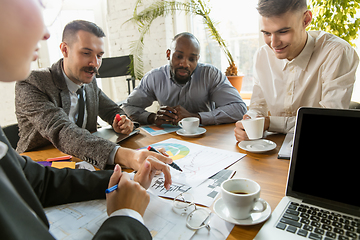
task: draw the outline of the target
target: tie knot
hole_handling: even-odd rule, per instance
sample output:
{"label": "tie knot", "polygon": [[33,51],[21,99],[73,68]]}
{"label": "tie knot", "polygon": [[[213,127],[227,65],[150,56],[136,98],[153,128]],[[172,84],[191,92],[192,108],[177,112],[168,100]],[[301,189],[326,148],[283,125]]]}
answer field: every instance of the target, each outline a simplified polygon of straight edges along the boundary
{"label": "tie knot", "polygon": [[76,93],[81,95],[83,92],[83,86],[81,86],[76,92]]}

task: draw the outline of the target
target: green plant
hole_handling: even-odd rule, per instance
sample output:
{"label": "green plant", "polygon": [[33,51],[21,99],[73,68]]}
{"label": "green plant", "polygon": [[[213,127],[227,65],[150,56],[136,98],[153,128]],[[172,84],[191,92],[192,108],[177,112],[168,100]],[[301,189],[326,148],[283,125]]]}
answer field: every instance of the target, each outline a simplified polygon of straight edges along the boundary
{"label": "green plant", "polygon": [[[226,75],[237,75],[237,70],[233,58],[226,45],[225,41],[221,37],[216,28],[216,24],[209,16],[211,10],[204,0],[191,0],[185,3],[176,1],[165,1],[159,0],[146,7],[143,6],[142,0],[137,0],[135,6],[133,17],[125,22],[133,22],[138,25],[138,29],[140,33],[139,39],[131,44],[131,53],[134,57],[133,61],[134,65],[133,74],[137,79],[141,79],[143,75],[143,66],[142,55],[144,44],[144,38],[154,20],[159,17],[164,17],[177,11],[181,11],[187,14],[194,14],[202,17],[204,23],[209,34],[219,45],[221,49],[225,54],[230,65],[227,70]],[[138,13],[139,7],[144,7],[144,9]]]}
{"label": "green plant", "polygon": [[357,10],[360,8],[360,0],[310,0],[309,4],[309,8],[313,13],[313,20],[311,24],[308,28],[308,30],[322,30],[333,34],[347,41],[353,46],[356,45],[352,42],[358,37],[358,33],[360,26],[360,18],[356,17]]}

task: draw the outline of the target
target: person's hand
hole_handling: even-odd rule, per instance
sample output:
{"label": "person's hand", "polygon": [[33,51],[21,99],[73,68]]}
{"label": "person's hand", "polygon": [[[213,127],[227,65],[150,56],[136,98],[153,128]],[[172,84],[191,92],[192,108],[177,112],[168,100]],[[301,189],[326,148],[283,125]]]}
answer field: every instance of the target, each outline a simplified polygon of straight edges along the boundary
{"label": "person's hand", "polygon": [[[235,136],[236,140],[239,142],[246,140],[250,140],[249,139],[246,133],[242,123],[241,121],[237,121],[235,125],[235,130],[234,128]],[[250,119],[250,116],[249,116],[245,114],[243,117],[243,119]]]}
{"label": "person's hand", "polygon": [[[153,172],[159,171],[163,172],[165,178],[164,187],[167,189],[169,189],[172,183],[170,171],[168,164],[172,163],[172,159],[166,154],[164,149],[158,149],[163,154],[159,154],[155,152],[144,150],[134,150],[126,148],[119,148],[116,154],[115,159],[115,164],[118,163],[124,165],[133,169],[139,172],[141,167],[146,167],[146,165],[142,166],[145,161],[148,161],[150,164],[151,173],[146,175],[150,176],[146,181],[145,174],[141,174],[141,180],[137,179],[145,186],[151,183],[147,183],[149,178],[151,177]],[[146,169],[142,169],[142,171],[147,172]]]}
{"label": "person's hand", "polygon": [[134,181],[138,182],[141,185],[146,189],[148,189],[154,176],[156,172],[156,170],[151,168],[151,163],[147,160],[146,159],[142,165],[141,165],[139,170],[137,172],[134,177]]}
{"label": "person's hand", "polygon": [[115,211],[121,209],[131,209],[136,211],[143,216],[146,209],[148,205],[150,200],[150,196],[142,186],[137,182],[131,181],[129,176],[126,172],[122,173],[121,168],[118,164],[115,167],[114,172],[110,178],[108,187],[111,187],[117,184],[118,185],[118,189],[110,193],[106,194],[107,208],[107,214],[109,215]]}
{"label": "person's hand", "polygon": [[[250,140],[249,139],[247,135],[245,130],[241,121],[237,121],[235,125],[235,130],[234,128],[235,136],[236,140],[239,142],[246,140]],[[267,130],[268,130],[270,123],[270,119],[269,117],[265,117],[264,127],[264,131]],[[248,119],[252,118],[248,115],[246,113],[243,117],[243,121],[244,119]],[[260,117],[259,115],[258,117]]]}
{"label": "person's hand", "polygon": [[133,122],[124,115],[119,116],[121,117],[116,116],[113,121],[113,123],[112,125],[115,132],[128,135],[129,134],[132,132],[134,127]]}
{"label": "person's hand", "polygon": [[185,108],[179,105],[175,107],[174,108],[176,112],[177,117],[174,122],[174,125],[177,125],[179,121],[183,119],[183,118],[190,117],[195,117],[199,118],[201,124],[201,119],[200,115],[196,113],[192,113],[188,112]]}
{"label": "person's hand", "polygon": [[150,114],[148,118],[148,122],[151,124],[155,124],[158,126],[162,125],[163,124],[174,124],[174,122],[176,122],[177,117],[175,108],[174,108],[167,106],[161,106],[159,110],[158,110],[156,114],[154,113]]}

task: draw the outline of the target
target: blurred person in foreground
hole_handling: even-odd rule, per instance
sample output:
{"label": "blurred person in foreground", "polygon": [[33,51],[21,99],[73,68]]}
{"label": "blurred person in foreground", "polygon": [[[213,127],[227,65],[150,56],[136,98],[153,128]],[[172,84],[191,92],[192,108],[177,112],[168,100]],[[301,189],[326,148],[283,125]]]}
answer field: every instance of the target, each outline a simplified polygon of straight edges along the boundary
{"label": "blurred person in foreground", "polygon": [[[45,167],[33,161],[28,157],[19,155],[11,146],[0,127],[0,222],[1,226],[0,239],[34,239],[38,240],[55,238],[49,233],[49,223],[43,209],[45,207],[73,202],[105,198],[105,189],[118,183],[118,189],[106,195],[107,203],[107,212],[110,216],[102,225],[93,239],[152,239],[148,229],[144,226],[142,217],[150,199],[145,189],[149,186],[156,169],[149,160],[154,156],[148,156],[139,168],[133,182],[127,173],[122,173],[120,166],[116,165],[114,171],[97,171],[93,172],[82,169],[58,169],[50,167]],[[0,21],[7,24],[0,24],[1,37],[0,46],[0,81],[5,82],[19,81],[28,77],[30,70],[30,62],[37,59],[38,42],[50,38],[42,18],[41,5],[38,0],[0,0]],[[163,162],[154,162],[166,167]]]}

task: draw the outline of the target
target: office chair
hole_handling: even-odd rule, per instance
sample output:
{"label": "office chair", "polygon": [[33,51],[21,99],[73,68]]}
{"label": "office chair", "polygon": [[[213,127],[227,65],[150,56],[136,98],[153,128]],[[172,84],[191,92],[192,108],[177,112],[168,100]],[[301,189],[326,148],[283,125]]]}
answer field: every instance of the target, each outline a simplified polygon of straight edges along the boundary
{"label": "office chair", "polygon": [[351,100],[349,107],[349,109],[360,109],[360,103],[352,101]]}
{"label": "office chair", "polygon": [[127,80],[128,88],[128,93],[131,94],[130,81],[132,82],[132,89],[136,88],[135,87],[135,79],[129,72],[129,66],[134,63],[132,63],[131,58],[132,60],[132,55],[127,55],[125,56],[107,58],[103,58],[102,60],[102,64],[98,71],[99,71],[99,75],[96,75],[97,78],[106,78],[113,77],[126,76],[130,76],[132,77],[125,79]]}
{"label": "office chair", "polygon": [[3,130],[11,145],[15,150],[17,146],[17,144],[20,138],[19,135],[19,128],[17,123],[15,124],[9,125],[3,128]]}

